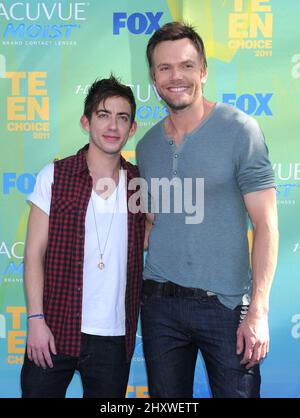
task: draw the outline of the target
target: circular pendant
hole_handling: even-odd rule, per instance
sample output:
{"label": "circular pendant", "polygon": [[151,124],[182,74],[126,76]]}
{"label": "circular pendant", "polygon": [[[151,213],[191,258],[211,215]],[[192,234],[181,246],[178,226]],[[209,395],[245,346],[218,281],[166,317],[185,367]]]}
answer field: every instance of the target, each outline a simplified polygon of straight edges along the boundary
{"label": "circular pendant", "polygon": [[105,266],[102,260],[101,260],[98,265],[99,269],[101,269],[102,270]]}

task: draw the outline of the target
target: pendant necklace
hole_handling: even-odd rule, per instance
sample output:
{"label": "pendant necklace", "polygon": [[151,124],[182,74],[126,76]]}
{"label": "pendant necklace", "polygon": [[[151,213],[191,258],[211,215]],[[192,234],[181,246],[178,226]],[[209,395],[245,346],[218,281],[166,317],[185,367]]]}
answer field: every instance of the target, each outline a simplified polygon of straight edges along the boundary
{"label": "pendant necklace", "polygon": [[[99,252],[100,256],[100,260],[98,264],[97,265],[100,270],[104,269],[105,265],[103,259],[103,258],[107,244],[113,220],[117,205],[118,200],[118,196],[119,182],[116,188],[116,195],[114,208],[111,217],[107,234],[105,242],[103,249],[101,248],[99,235],[98,230],[96,217],[94,205],[92,195],[91,198],[92,206],[94,219],[96,232],[98,245]],[[120,178],[119,181],[120,183]]]}

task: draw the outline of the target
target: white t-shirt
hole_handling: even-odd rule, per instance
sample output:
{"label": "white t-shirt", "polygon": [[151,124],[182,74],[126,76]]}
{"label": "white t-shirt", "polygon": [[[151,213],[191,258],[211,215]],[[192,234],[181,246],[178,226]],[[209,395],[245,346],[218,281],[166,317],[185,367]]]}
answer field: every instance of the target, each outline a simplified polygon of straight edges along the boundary
{"label": "white t-shirt", "polygon": [[[119,185],[108,199],[103,199],[93,190],[88,206],[85,222],[85,236],[83,282],[82,326],[81,331],[87,334],[109,336],[125,335],[125,297],[127,273],[127,251],[128,241],[126,180],[123,170],[121,170]],[[34,191],[26,198],[49,215],[51,200],[51,187],[54,177],[54,164],[48,164],[38,174]],[[104,269],[100,270],[98,266],[100,256],[95,223],[96,220],[101,250],[104,250],[106,238],[107,242],[103,257]],[[91,199],[93,199],[95,214],[94,218],[93,208]],[[110,230],[108,235],[109,226]]]}

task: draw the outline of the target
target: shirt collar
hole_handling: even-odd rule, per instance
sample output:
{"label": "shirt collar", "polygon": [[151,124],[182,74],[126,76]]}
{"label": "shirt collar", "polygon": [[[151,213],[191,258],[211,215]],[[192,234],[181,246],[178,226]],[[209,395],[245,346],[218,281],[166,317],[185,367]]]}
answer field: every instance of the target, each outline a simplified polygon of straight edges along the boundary
{"label": "shirt collar", "polygon": [[88,173],[89,172],[86,159],[86,154],[89,148],[89,144],[86,144],[85,146],[78,151],[76,155],[76,159],[75,172],[79,174],[84,172]]}

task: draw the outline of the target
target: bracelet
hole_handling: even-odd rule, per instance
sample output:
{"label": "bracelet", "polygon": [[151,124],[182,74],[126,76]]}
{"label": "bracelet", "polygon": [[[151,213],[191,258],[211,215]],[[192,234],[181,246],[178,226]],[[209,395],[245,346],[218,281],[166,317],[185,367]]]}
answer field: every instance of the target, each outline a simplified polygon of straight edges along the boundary
{"label": "bracelet", "polygon": [[41,318],[39,319],[45,318],[46,315],[41,313],[37,314],[33,314],[28,316],[27,319],[36,318]]}

